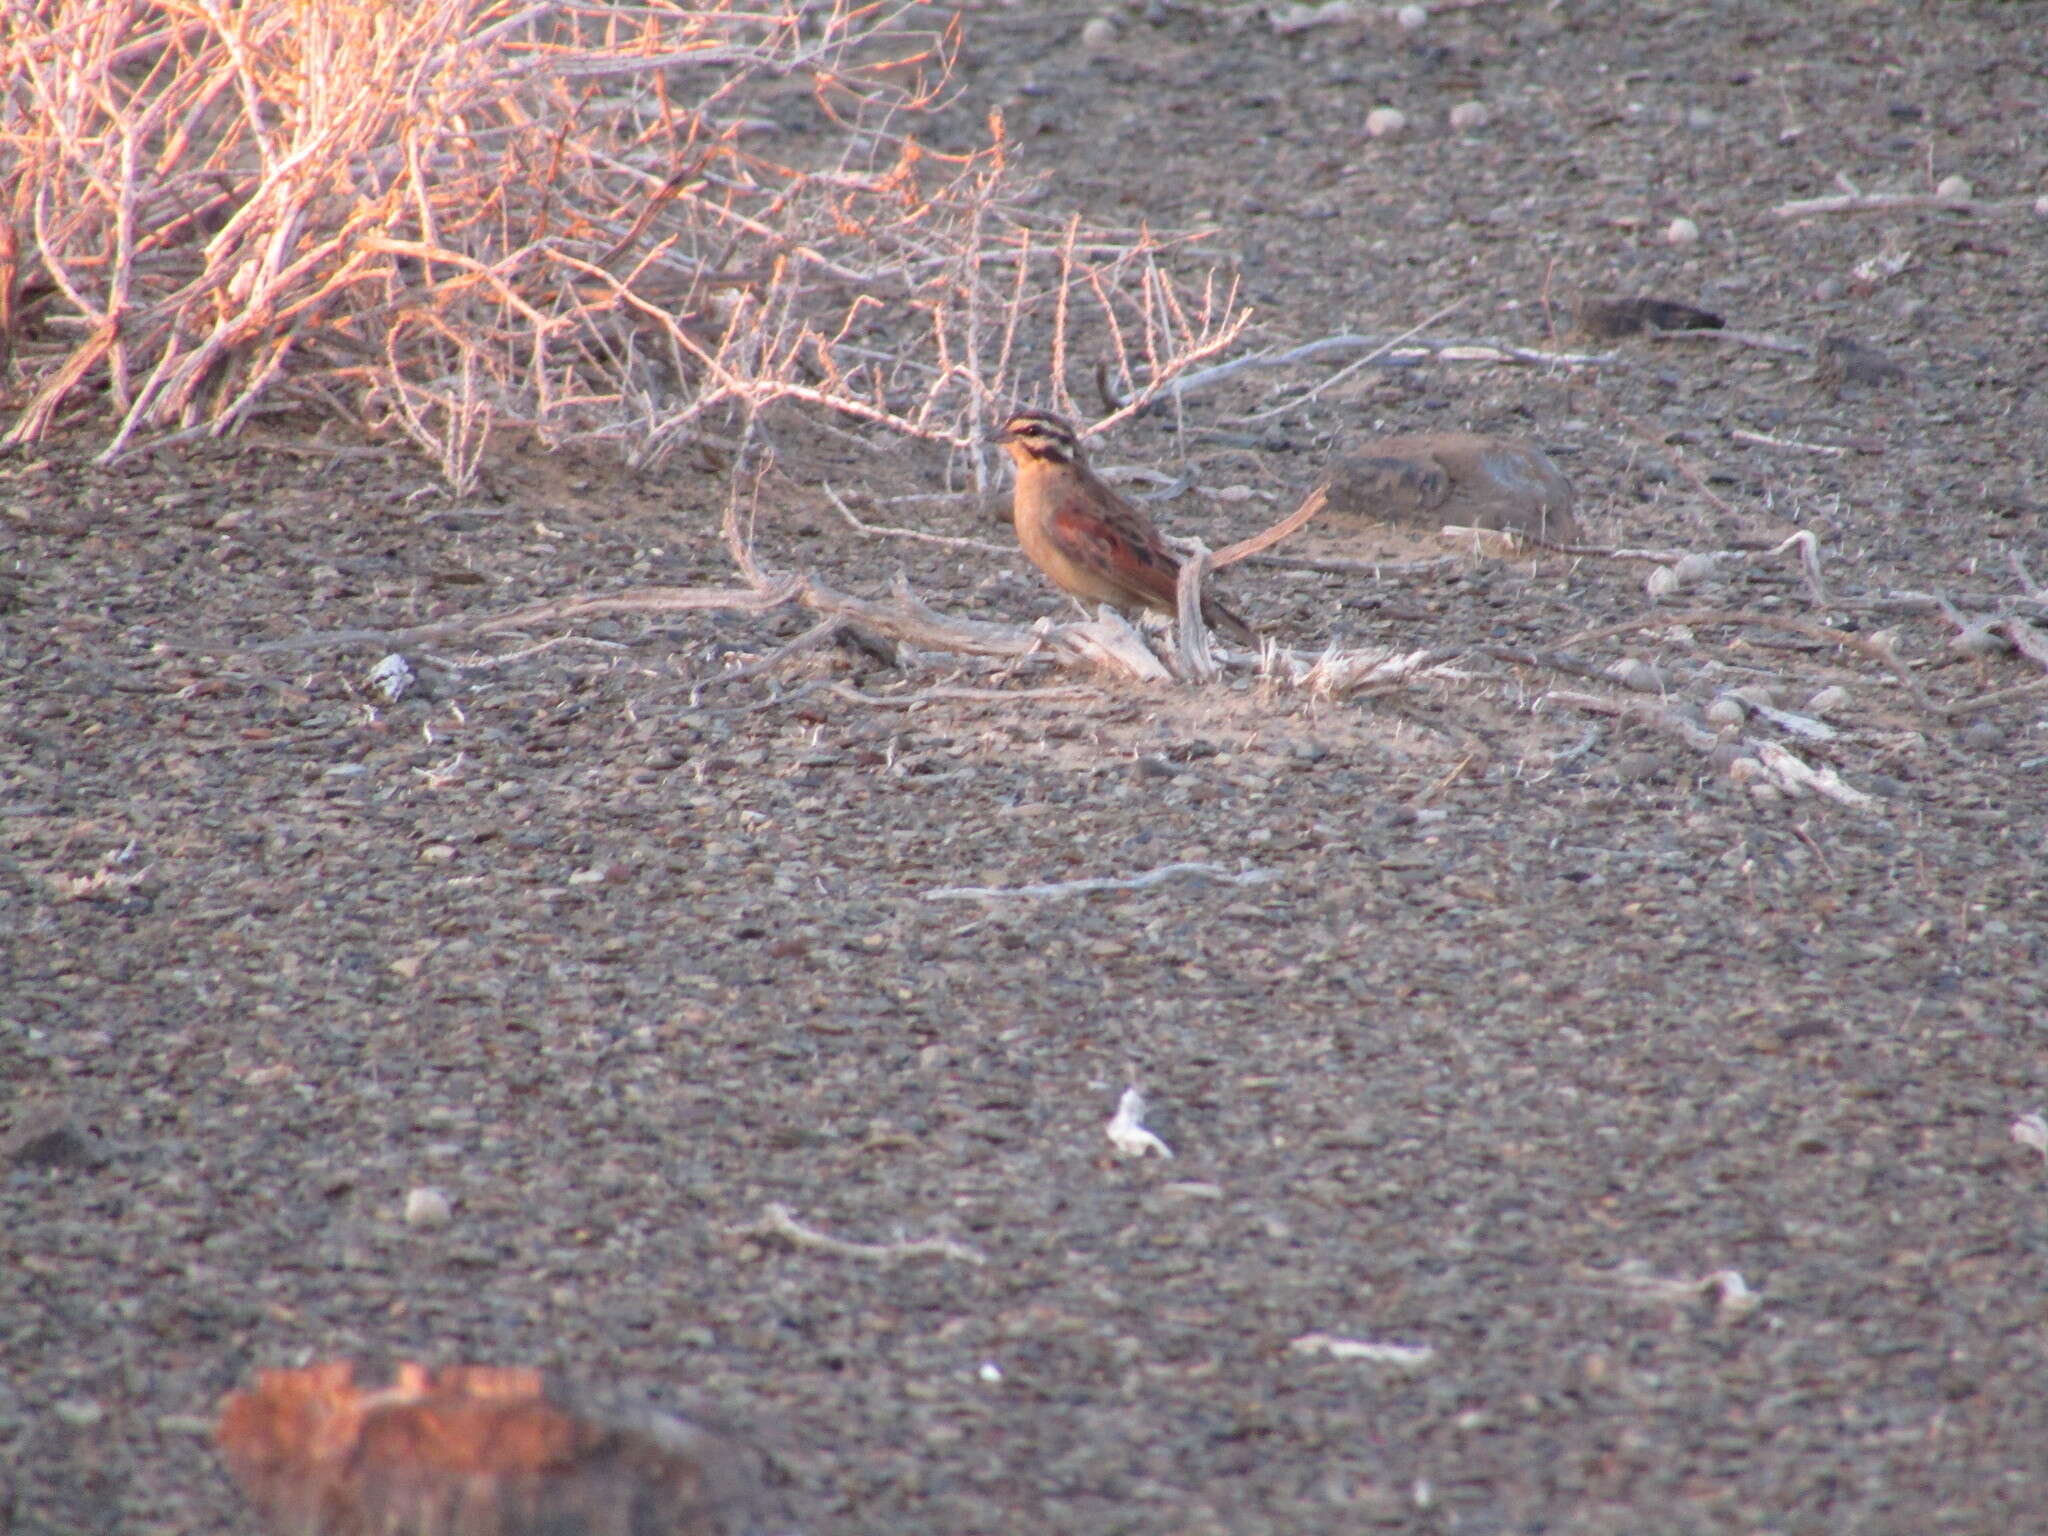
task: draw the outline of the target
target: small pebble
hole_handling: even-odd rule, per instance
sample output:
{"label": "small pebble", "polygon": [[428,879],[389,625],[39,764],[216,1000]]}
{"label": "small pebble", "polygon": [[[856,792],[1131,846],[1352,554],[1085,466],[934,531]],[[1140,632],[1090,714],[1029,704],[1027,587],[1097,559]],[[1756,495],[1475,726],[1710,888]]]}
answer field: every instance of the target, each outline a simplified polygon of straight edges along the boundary
{"label": "small pebble", "polygon": [[1973,185],[1968,179],[1960,175],[1951,175],[1939,182],[1936,188],[1937,195],[1946,198],[1964,200],[1971,198],[1974,193]]}
{"label": "small pebble", "polygon": [[1709,108],[1695,106],[1686,113],[1686,126],[1695,131],[1705,131],[1714,128],[1717,123],[1716,114]]}
{"label": "small pebble", "polygon": [[1970,750],[1988,752],[1997,750],[2005,745],[2006,738],[2003,729],[1988,721],[1979,721],[1966,728],[1962,733],[1963,744]]}
{"label": "small pebble", "polygon": [[1847,691],[1839,686],[1832,685],[1816,691],[1807,702],[1806,711],[1818,717],[1840,709],[1849,701]]}
{"label": "small pebble", "polygon": [[1723,694],[1709,704],[1705,712],[1708,722],[1717,727],[1739,727],[1746,719],[1748,711],[1743,702],[1731,694]]}
{"label": "small pebble", "polygon": [[1398,8],[1395,14],[1399,25],[1406,30],[1413,31],[1418,30],[1427,24],[1429,18],[1427,10],[1422,5],[1408,4]]}
{"label": "small pebble", "polygon": [[404,1219],[408,1225],[419,1228],[439,1228],[447,1225],[452,1218],[452,1205],[447,1195],[437,1188],[423,1186],[414,1188],[407,1193],[404,1209]]}
{"label": "small pebble", "polygon": [[1660,670],[1638,658],[1624,658],[1607,667],[1607,675],[1631,690],[1642,692],[1659,692],[1665,687],[1665,678]]}
{"label": "small pebble", "polygon": [[1406,128],[1407,122],[1405,114],[1396,108],[1381,107],[1371,110],[1366,119],[1366,130],[1373,138],[1386,137],[1399,134]]}
{"label": "small pebble", "polygon": [[98,1425],[105,1417],[105,1409],[98,1402],[88,1399],[65,1399],[54,1404],[51,1411],[60,1422],[70,1428],[89,1428]]}
{"label": "small pebble", "polygon": [[2037,216],[2048,217],[2048,194],[2043,194],[2036,199],[2033,205],[2033,211]]}
{"label": "small pebble", "polygon": [[1681,216],[1673,219],[1667,228],[1666,235],[1667,243],[1676,246],[1688,246],[1698,243],[1701,237],[1698,225],[1692,219]]}
{"label": "small pebble", "polygon": [[1488,124],[1490,115],[1486,106],[1482,102],[1471,101],[1458,103],[1449,112],[1450,127],[1455,131],[1467,132],[1481,130]]}
{"label": "small pebble", "polygon": [[1621,755],[1615,762],[1614,772],[1619,781],[1635,783],[1647,782],[1659,779],[1664,776],[1664,762],[1652,751],[1631,751]]}
{"label": "small pebble", "polygon": [[1651,571],[1645,579],[1645,586],[1649,595],[1654,598],[1665,596],[1677,591],[1682,583],[1675,570],[1669,566],[1658,566]]}
{"label": "small pebble", "polygon": [[1118,41],[1118,30],[1114,21],[1105,16],[1096,16],[1089,19],[1083,26],[1080,33],[1080,41],[1085,48],[1099,51],[1113,46]]}

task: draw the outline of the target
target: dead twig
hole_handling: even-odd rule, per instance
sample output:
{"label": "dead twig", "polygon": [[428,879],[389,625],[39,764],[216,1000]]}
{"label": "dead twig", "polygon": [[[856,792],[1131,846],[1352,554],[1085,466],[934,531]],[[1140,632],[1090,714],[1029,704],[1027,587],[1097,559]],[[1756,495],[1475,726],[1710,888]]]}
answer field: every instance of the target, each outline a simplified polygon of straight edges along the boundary
{"label": "dead twig", "polygon": [[731,1229],[735,1235],[777,1237],[796,1247],[839,1257],[890,1264],[910,1259],[933,1258],[956,1261],[977,1266],[986,1263],[986,1257],[980,1250],[947,1238],[906,1239],[887,1243],[865,1243],[836,1238],[800,1223],[787,1206],[779,1202],[764,1206],[761,1219],[751,1226]]}
{"label": "dead twig", "polygon": [[1822,215],[1880,213],[1927,210],[1978,215],[2032,207],[2033,200],[2025,198],[1989,199],[1946,195],[1938,192],[1916,193],[1867,193],[1857,192],[1809,199],[1787,201],[1770,210],[1775,216],[1784,219]]}
{"label": "dead twig", "polygon": [[925,900],[981,899],[992,900],[1019,898],[1054,899],[1107,892],[1126,892],[1148,889],[1176,879],[1191,878],[1238,886],[1267,883],[1278,878],[1276,874],[1258,869],[1235,871],[1214,863],[1178,862],[1157,868],[1136,876],[1092,878],[1009,887],[941,887],[924,892]]}
{"label": "dead twig", "polygon": [[829,482],[821,482],[822,490],[849,526],[866,535],[899,538],[951,548],[967,549],[982,553],[1005,555],[1013,552],[1011,547],[972,538],[934,534],[921,530],[866,523],[857,516]]}

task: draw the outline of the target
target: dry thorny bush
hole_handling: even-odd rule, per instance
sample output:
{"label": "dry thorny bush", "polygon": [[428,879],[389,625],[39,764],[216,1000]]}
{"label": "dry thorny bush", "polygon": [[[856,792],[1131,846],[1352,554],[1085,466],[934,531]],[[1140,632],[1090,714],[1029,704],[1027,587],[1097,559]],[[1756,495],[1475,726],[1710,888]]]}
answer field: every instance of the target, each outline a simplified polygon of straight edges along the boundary
{"label": "dry thorny bush", "polygon": [[[638,463],[781,402],[805,403],[967,450],[979,477],[985,424],[996,403],[1051,375],[1053,403],[1064,407],[1068,352],[1109,358],[1132,411],[1187,365],[1230,344],[1245,318],[1212,278],[1185,293],[1163,265],[1173,240],[1033,218],[996,120],[985,148],[959,156],[933,152],[913,136],[919,118],[943,102],[954,40],[915,0],[590,0],[545,4],[492,0],[10,0],[0,51],[5,219],[0,222],[0,335],[16,445],[70,418],[112,420],[108,457],[163,431],[223,433],[270,404],[307,404],[407,436],[467,488],[491,432],[527,430],[548,444],[610,442]],[[786,124],[761,115],[769,92],[777,111],[820,113],[815,163],[777,157]]]}

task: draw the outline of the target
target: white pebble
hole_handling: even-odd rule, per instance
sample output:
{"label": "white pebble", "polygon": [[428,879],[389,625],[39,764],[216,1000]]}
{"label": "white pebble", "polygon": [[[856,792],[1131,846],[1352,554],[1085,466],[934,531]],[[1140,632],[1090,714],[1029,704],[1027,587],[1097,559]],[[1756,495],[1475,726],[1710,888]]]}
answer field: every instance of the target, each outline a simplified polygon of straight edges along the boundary
{"label": "white pebble", "polygon": [[2048,194],[2043,194],[2036,199],[2033,205],[2033,211],[2037,216],[2048,217]]}
{"label": "white pebble", "polygon": [[1408,4],[1400,7],[1395,11],[1396,20],[1401,27],[1410,31],[1418,30],[1427,24],[1429,18],[1427,10],[1422,5]]}
{"label": "white pebble", "polygon": [[437,1188],[422,1186],[410,1190],[405,1198],[404,1219],[407,1224],[419,1228],[437,1228],[447,1225],[452,1218],[452,1206],[448,1196]]}
{"label": "white pebble", "polygon": [[1849,701],[1847,691],[1840,686],[1830,685],[1815,692],[1807,702],[1806,711],[1819,717],[1840,709]]}
{"label": "white pebble", "polygon": [[1667,228],[1666,235],[1667,243],[1677,246],[1697,244],[1701,236],[1698,225],[1692,219],[1681,216],[1673,219]]}
{"label": "white pebble", "polygon": [[1739,784],[1759,785],[1768,782],[1770,778],[1769,771],[1759,759],[1753,756],[1742,756],[1734,759],[1727,765],[1728,778]]}
{"label": "white pebble", "polygon": [[407,659],[402,654],[392,653],[386,655],[372,668],[367,677],[368,684],[388,703],[397,703],[415,682],[415,674]]}
{"label": "white pebble", "polygon": [[1376,138],[1400,134],[1408,123],[1405,114],[1396,108],[1381,107],[1371,110],[1366,119],[1366,129],[1369,135]]}
{"label": "white pebble", "polygon": [[1937,195],[1944,198],[1966,200],[1973,196],[1974,190],[1972,183],[1966,178],[1960,175],[1951,175],[1940,181],[1936,188]]}
{"label": "white pebble", "polygon": [[1476,131],[1487,126],[1490,116],[1487,108],[1481,101],[1460,102],[1449,111],[1449,122],[1452,129],[1458,131]]}
{"label": "white pebble", "polygon": [[1606,669],[1607,676],[1633,691],[1646,692],[1661,692],[1665,684],[1664,676],[1659,669],[1637,658],[1620,659]]}
{"label": "white pebble", "polygon": [[2017,1117],[2010,1126],[2010,1136],[2015,1143],[2032,1149],[2048,1157],[2048,1120],[2038,1113],[2030,1112]]}
{"label": "white pebble", "polygon": [[1717,572],[1719,561],[1712,553],[1696,552],[1682,557],[1671,569],[1681,585],[1687,585],[1713,578]]}
{"label": "white pebble", "polygon": [[1114,21],[1106,16],[1096,16],[1089,19],[1083,26],[1080,33],[1080,40],[1083,46],[1092,50],[1108,49],[1118,41],[1118,30]]}
{"label": "white pebble", "polygon": [[1677,591],[1681,583],[1676,571],[1671,566],[1658,566],[1649,573],[1645,580],[1645,586],[1649,595],[1654,598],[1665,596]]}
{"label": "white pebble", "polygon": [[54,1404],[51,1411],[59,1421],[68,1427],[77,1429],[90,1428],[102,1422],[105,1417],[105,1408],[94,1400],[79,1398],[61,1400]]}
{"label": "white pebble", "polygon": [[1723,694],[1711,702],[1706,708],[1705,715],[1709,723],[1717,727],[1741,726],[1749,713],[1742,701],[1729,694]]}

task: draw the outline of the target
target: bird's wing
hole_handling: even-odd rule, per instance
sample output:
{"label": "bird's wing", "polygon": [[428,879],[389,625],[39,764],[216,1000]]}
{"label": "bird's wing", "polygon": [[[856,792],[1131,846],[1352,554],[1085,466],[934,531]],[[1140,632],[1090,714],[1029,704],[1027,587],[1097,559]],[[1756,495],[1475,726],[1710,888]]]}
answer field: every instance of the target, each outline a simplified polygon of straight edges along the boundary
{"label": "bird's wing", "polygon": [[1063,501],[1047,523],[1052,541],[1068,559],[1099,577],[1131,592],[1134,599],[1170,610],[1175,605],[1179,563],[1141,514],[1126,506],[1097,507],[1078,497]]}

